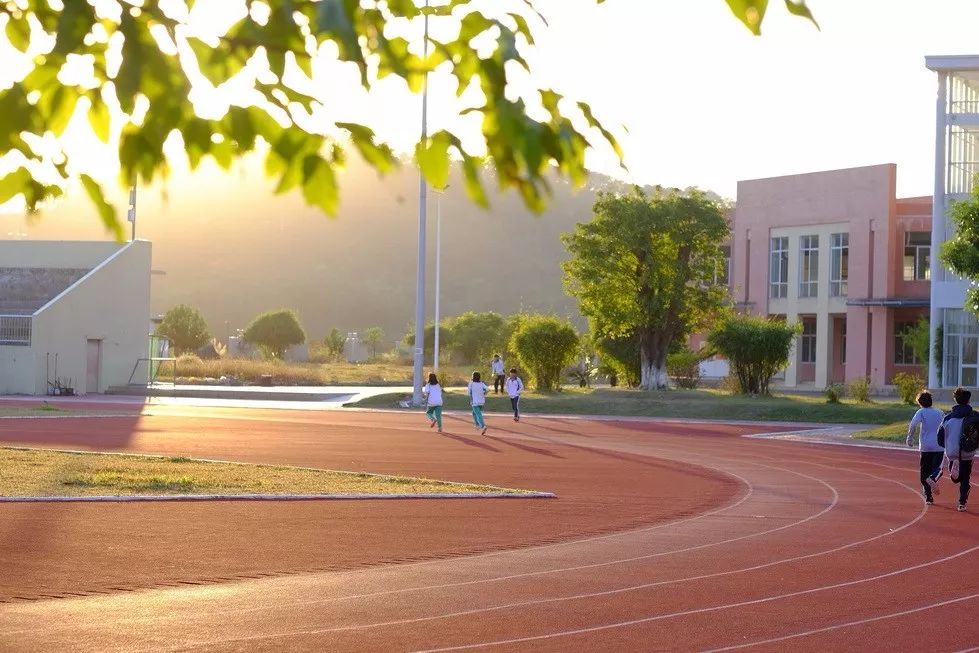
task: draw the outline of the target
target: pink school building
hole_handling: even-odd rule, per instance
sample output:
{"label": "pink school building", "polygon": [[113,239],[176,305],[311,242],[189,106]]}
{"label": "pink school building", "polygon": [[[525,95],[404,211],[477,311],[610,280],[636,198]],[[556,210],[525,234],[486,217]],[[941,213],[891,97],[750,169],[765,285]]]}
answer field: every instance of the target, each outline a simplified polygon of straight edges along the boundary
{"label": "pink school building", "polygon": [[729,286],[738,310],[802,323],[802,329],[782,381],[785,386],[822,388],[829,384],[867,376],[876,387],[890,384],[895,374],[904,371],[925,375],[927,361],[917,360],[904,338],[904,330],[929,312],[932,204],[931,197],[896,199],[896,165],[881,165],[739,182],[730,243]]}

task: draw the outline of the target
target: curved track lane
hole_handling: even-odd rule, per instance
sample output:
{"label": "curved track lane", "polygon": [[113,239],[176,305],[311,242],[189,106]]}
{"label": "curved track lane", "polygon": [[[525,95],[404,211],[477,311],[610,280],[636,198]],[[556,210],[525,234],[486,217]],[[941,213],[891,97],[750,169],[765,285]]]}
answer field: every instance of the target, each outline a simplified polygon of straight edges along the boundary
{"label": "curved track lane", "polygon": [[16,421],[1,425],[4,440],[59,447],[142,451],[430,476],[556,491],[556,500],[257,505],[71,506],[0,506],[0,548],[5,570],[0,587],[0,641],[4,650],[535,650],[820,650],[969,649],[979,643],[979,621],[960,617],[979,608],[979,523],[974,513],[956,514],[950,485],[935,506],[926,507],[918,494],[915,456],[905,452],[812,445],[736,437],[767,429],[713,424],[529,418],[513,429],[497,417],[494,439],[475,436],[455,417],[443,438],[395,414],[155,409],[152,416],[98,420]]}

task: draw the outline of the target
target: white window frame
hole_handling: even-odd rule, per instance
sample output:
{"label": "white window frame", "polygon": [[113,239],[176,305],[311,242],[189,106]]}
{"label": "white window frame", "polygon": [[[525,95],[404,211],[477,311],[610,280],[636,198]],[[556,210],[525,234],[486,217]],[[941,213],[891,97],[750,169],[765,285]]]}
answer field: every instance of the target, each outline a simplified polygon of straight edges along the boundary
{"label": "white window frame", "polygon": [[[817,323],[815,319],[802,319],[802,332],[799,337],[799,363],[816,363],[816,353]],[[806,330],[811,324],[811,332]]]}
{"label": "white window frame", "polygon": [[818,296],[819,256],[819,234],[811,234],[800,236],[799,243],[800,258],[799,263],[799,298],[813,298]]}
{"label": "white window frame", "polygon": [[830,288],[831,296],[838,297],[846,297],[848,290],[848,233],[836,233],[831,235],[830,284]]}
{"label": "white window frame", "polygon": [[[931,232],[915,232],[909,231],[904,233],[904,252],[902,260],[903,264],[902,276],[904,281],[930,281],[931,245],[930,240]],[[925,236],[925,242],[913,244],[911,242],[914,235]]]}
{"label": "white window frame", "polygon": [[769,276],[769,297],[773,299],[786,298],[788,294],[789,248],[788,236],[770,237]]}

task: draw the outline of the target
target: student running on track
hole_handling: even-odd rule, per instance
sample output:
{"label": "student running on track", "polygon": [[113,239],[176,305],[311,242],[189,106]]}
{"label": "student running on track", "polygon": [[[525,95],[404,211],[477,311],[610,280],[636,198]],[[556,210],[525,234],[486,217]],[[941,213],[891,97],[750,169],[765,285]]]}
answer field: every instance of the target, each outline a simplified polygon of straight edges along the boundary
{"label": "student running on track", "polygon": [[938,482],[942,474],[942,465],[944,454],[944,449],[938,442],[938,434],[944,416],[941,410],[934,408],[932,395],[926,391],[922,391],[917,397],[917,402],[920,407],[909,423],[906,441],[908,447],[914,446],[914,433],[919,425],[918,447],[920,454],[920,481],[922,485],[926,502],[933,504],[933,494],[941,493]]}
{"label": "student running on track", "polygon": [[473,372],[472,376],[472,380],[468,385],[469,396],[471,400],[472,412],[474,423],[477,429],[481,429],[481,434],[486,435],[487,427],[482,413],[482,409],[485,403],[485,396],[488,390],[488,386],[481,381],[481,376],[479,372]]}
{"label": "student running on track", "polygon": [[430,428],[437,425],[437,431],[442,433],[442,413],[443,403],[442,388],[435,373],[430,373],[427,383],[422,390],[423,394],[427,397],[428,408],[426,414],[430,422]]}

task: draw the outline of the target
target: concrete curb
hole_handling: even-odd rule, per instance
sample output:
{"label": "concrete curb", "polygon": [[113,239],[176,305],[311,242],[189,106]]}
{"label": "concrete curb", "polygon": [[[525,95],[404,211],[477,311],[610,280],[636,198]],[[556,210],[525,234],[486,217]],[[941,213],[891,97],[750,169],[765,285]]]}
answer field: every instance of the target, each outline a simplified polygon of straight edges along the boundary
{"label": "concrete curb", "polygon": [[532,492],[523,494],[503,493],[491,493],[487,494],[471,493],[407,494],[336,494],[314,495],[177,495],[101,496],[0,497],[0,503],[63,503],[86,502],[108,503],[125,502],[181,502],[204,501],[337,501],[360,500],[414,500],[443,499],[527,499],[556,498],[556,494],[544,492]]}
{"label": "concrete curb", "polygon": [[25,419],[63,419],[96,418],[127,418],[144,416],[144,413],[118,413],[114,414],[83,414],[61,415],[14,415],[0,416],[0,420]]}

